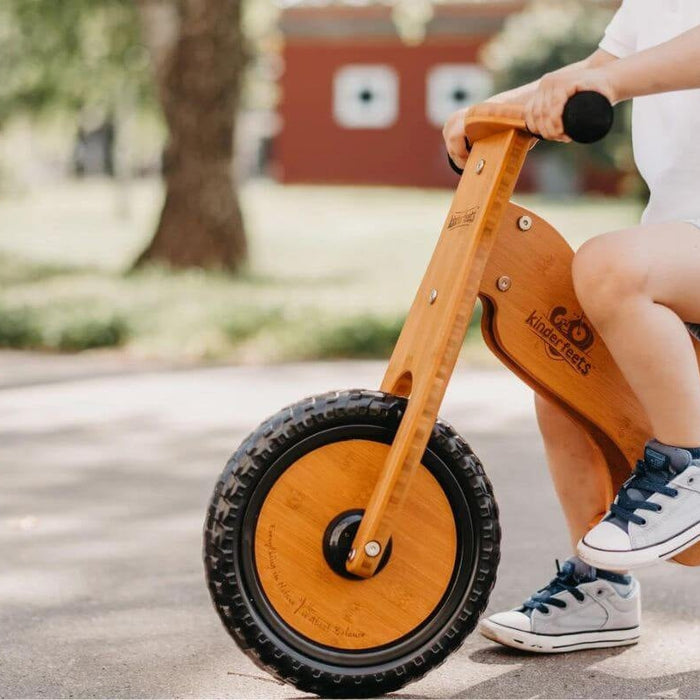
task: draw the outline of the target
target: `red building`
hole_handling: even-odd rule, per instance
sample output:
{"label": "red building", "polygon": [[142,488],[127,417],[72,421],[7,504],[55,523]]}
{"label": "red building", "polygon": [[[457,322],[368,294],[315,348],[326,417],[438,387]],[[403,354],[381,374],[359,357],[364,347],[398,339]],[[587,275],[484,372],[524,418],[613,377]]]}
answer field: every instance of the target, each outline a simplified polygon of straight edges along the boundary
{"label": "red building", "polygon": [[424,41],[412,45],[401,40],[393,20],[391,7],[377,4],[353,6],[339,4],[317,5],[301,4],[283,10],[282,19],[284,72],[281,79],[281,130],[274,143],[275,160],[281,182],[354,183],[429,186],[454,186],[454,176],[448,168],[440,130],[446,117],[457,108],[483,100],[492,93],[491,76],[478,62],[479,49],[500,29],[506,16],[521,9],[524,1],[436,5],[433,16],[426,25]]}

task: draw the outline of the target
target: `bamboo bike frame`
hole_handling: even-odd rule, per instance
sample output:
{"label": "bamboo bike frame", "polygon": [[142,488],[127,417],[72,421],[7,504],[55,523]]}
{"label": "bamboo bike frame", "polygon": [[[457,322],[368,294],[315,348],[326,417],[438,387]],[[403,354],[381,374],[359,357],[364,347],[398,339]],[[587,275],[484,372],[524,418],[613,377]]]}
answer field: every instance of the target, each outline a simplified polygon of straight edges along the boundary
{"label": "bamboo bike frame", "polygon": [[[586,319],[574,292],[571,276],[572,250],[553,226],[509,200],[533,138],[526,129],[519,106],[479,105],[467,114],[464,133],[473,146],[436,247],[392,355],[380,390],[408,398],[406,409],[352,545],[347,571],[366,578],[374,574],[392,531],[392,523],[404,501],[414,473],[425,449],[479,296],[483,304],[482,333],[489,348],[511,370],[536,391],[559,404],[581,425],[604,455],[608,472],[601,481],[606,491],[601,501],[609,504],[639,456],[642,444],[652,436],[648,418],[598,334]],[[677,556],[676,562],[700,566],[700,543]],[[700,346],[694,344],[700,360]]]}

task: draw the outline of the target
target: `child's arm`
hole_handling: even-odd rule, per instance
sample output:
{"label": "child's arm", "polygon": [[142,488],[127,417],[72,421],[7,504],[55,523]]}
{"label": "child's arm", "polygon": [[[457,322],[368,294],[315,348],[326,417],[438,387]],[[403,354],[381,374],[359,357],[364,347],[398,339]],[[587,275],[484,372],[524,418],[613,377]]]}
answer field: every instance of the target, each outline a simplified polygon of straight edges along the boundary
{"label": "child's arm", "polygon": [[549,139],[569,141],[563,132],[561,117],[565,103],[574,93],[586,90],[592,90],[602,93],[613,103],[639,96],[669,91],[700,88],[700,25],[662,44],[594,68],[588,67],[576,71],[551,73],[543,78],[527,103],[525,116],[529,129]]}
{"label": "child's arm", "polygon": [[[463,167],[468,156],[464,136],[464,119],[466,108],[452,114],[445,123],[443,130],[443,135],[448,152],[452,159],[459,167]],[[492,102],[524,105],[529,103],[537,93],[543,78],[514,89],[500,93],[488,99],[487,102]],[[544,77],[595,69],[606,65],[619,59],[604,51],[599,49],[586,59],[564,67]]]}
{"label": "child's arm", "polygon": [[[526,104],[539,88],[542,78],[527,84],[495,95],[486,101],[504,104],[515,104],[522,105]],[[565,66],[547,75],[557,75],[579,70],[598,68],[618,59],[605,51],[599,49],[584,60]]]}
{"label": "child's arm", "polygon": [[639,96],[670,91],[700,88],[700,25],[666,42],[618,61],[618,65],[609,70],[610,80],[614,87],[616,102]]}

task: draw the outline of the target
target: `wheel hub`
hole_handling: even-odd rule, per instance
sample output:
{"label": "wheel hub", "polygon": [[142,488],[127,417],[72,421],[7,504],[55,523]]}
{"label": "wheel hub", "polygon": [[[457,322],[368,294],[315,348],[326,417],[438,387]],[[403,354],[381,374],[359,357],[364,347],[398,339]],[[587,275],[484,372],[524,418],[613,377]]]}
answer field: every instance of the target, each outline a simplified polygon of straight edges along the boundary
{"label": "wheel hub", "polygon": [[[363,580],[363,578],[347,571],[346,564],[353,541],[364,513],[363,509],[355,509],[342,512],[333,519],[326,528],[323,539],[323,551],[324,557],[330,568],[339,575],[352,580]],[[376,576],[386,565],[390,558],[392,550],[392,539],[390,538],[382,555],[378,566],[374,574]]]}

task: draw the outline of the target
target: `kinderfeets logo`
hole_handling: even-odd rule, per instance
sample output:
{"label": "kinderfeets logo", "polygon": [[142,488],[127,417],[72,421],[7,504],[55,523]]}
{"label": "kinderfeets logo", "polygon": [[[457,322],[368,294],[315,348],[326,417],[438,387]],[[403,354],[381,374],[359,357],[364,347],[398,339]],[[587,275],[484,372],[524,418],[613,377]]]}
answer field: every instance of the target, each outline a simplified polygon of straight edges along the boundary
{"label": "kinderfeets logo", "polygon": [[467,226],[471,224],[475,219],[480,207],[478,206],[474,206],[466,210],[453,212],[450,216],[447,228],[448,230],[456,227]]}
{"label": "kinderfeets logo", "polygon": [[592,328],[586,321],[583,313],[569,317],[565,306],[556,306],[546,316],[534,309],[525,320],[526,326],[544,342],[546,354],[554,360],[564,361],[582,376],[587,376],[593,367],[587,352],[594,342],[595,338]]}

